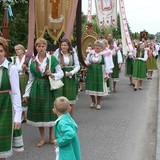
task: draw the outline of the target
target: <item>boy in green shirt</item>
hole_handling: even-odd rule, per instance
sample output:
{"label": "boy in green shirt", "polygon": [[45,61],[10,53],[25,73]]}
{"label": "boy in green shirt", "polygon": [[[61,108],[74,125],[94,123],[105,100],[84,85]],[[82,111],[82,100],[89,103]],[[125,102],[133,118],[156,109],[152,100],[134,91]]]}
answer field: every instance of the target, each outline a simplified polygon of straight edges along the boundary
{"label": "boy in green shirt", "polygon": [[55,100],[54,105],[53,111],[56,115],[57,113],[58,118],[55,123],[54,130],[55,128],[55,138],[54,142],[56,147],[56,160],[81,160],[81,154],[79,140],[77,133],[78,126],[77,125],[70,115],[69,113],[70,107],[69,100],[65,97],[59,97]]}

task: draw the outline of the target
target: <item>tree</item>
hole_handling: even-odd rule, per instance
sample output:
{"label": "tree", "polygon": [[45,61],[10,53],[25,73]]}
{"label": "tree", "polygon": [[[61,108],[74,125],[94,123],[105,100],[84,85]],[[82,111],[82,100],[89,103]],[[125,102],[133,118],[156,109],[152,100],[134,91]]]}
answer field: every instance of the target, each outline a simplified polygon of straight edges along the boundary
{"label": "tree", "polygon": [[[14,46],[20,43],[26,47],[27,47],[28,29],[28,2],[25,0],[7,0],[9,1],[4,1],[4,3],[0,3],[0,8],[3,13],[3,5],[7,6],[8,5],[12,5],[12,9],[14,17],[12,21],[11,19],[9,22],[10,28],[10,34],[9,49],[10,55],[13,55],[14,53]],[[3,14],[4,13],[0,14],[0,24],[2,24],[3,20]],[[20,6],[22,7],[19,7],[21,2],[22,3],[24,4]],[[2,29],[2,25],[1,25],[0,29]],[[2,2],[1,0],[0,2]]]}
{"label": "tree", "polygon": [[87,19],[86,14],[85,16],[83,12],[81,13],[82,23],[82,35],[86,30]]}
{"label": "tree", "polygon": [[120,15],[118,13],[117,18],[117,28],[112,28],[113,32],[113,37],[117,39],[120,39],[121,37],[121,30],[120,19]]}
{"label": "tree", "polygon": [[155,35],[153,34],[148,34],[148,39],[153,40],[155,39]]}
{"label": "tree", "polygon": [[160,40],[160,32],[157,32],[155,36],[156,36],[156,39]]}

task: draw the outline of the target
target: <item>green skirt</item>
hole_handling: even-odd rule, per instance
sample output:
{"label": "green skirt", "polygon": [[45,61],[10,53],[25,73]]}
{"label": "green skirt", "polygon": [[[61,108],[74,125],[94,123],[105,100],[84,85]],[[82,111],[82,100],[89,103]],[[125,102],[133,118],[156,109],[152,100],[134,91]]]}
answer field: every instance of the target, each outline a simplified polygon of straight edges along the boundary
{"label": "green skirt", "polygon": [[134,61],[133,68],[133,77],[134,79],[138,79],[142,80],[146,78],[146,62],[141,60],[138,60],[138,59]]}
{"label": "green skirt", "polygon": [[14,148],[14,150],[19,152],[24,150],[23,145],[23,141],[21,129],[19,130],[13,130],[13,126],[12,107],[11,98],[9,93],[0,93],[0,158],[6,158],[12,155],[12,151]]}
{"label": "green skirt", "polygon": [[147,70],[149,71],[153,71],[157,69],[157,61],[155,57],[149,57],[147,61]]}
{"label": "green skirt", "polygon": [[[78,80],[77,75],[73,75],[72,77],[67,77],[65,76],[62,78],[62,80],[64,84],[64,86],[58,90],[59,94],[59,96],[65,96],[70,102],[70,104],[75,104],[77,100],[78,94]],[[69,72],[74,69],[71,67],[69,68],[63,68],[64,76],[66,71],[67,72]]]}
{"label": "green skirt", "polygon": [[124,67],[126,67],[125,71],[125,75],[129,77],[131,77],[133,73],[133,62],[134,62],[133,58],[129,58],[129,56],[126,60],[126,66]]}
{"label": "green skirt", "polygon": [[117,56],[113,56],[113,60],[114,66],[113,71],[111,75],[111,79],[114,81],[118,81],[119,79],[119,71],[120,73],[119,66]]}
{"label": "green skirt", "polygon": [[110,78],[108,78],[106,82],[108,88],[109,86],[110,88]]}
{"label": "green skirt", "polygon": [[98,96],[103,96],[108,95],[107,86],[106,82],[104,82],[104,66],[101,64],[93,64],[87,69],[86,80],[86,94]]}
{"label": "green skirt", "polygon": [[[28,80],[28,74],[21,74],[23,75],[19,75],[20,85],[21,96],[23,96],[25,92],[25,90]],[[26,103],[22,103],[22,107],[23,111],[26,111],[27,110],[27,106]]]}
{"label": "green skirt", "polygon": [[52,127],[54,124],[57,117],[53,112],[53,105],[54,101],[57,96],[57,90],[50,90],[50,86],[48,78],[47,77],[45,78],[38,78],[34,79],[31,89],[29,97],[28,107],[27,114],[27,123],[34,126],[39,127]]}

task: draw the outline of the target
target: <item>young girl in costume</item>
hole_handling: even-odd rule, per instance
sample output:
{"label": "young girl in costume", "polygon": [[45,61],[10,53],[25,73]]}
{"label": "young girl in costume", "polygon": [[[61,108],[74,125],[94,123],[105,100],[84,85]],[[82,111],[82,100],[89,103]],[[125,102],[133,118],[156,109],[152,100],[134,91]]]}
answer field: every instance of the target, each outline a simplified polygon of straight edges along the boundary
{"label": "young girl in costume", "polygon": [[137,49],[136,57],[134,61],[133,68],[133,73],[134,83],[135,85],[134,90],[137,91],[138,86],[140,91],[142,88],[142,83],[143,81],[146,77],[146,62],[148,57],[147,52],[144,48],[144,44],[142,43],[140,43]]}
{"label": "young girl in costume", "polygon": [[[49,127],[49,140],[52,145],[54,140],[53,133],[53,126],[57,117],[52,111],[52,104],[57,96],[57,90],[50,90],[49,76],[54,79],[61,79],[63,76],[63,71],[62,71],[58,61],[57,60],[54,56],[51,56],[46,53],[47,45],[47,41],[43,38],[38,38],[35,43],[35,46],[38,53],[34,59],[32,58],[29,63],[28,69],[29,75],[29,80],[27,84],[23,100],[24,102],[28,102],[27,119],[27,123],[31,125],[39,128],[40,135],[40,139],[38,143],[37,142],[37,147],[40,147],[44,145],[46,141],[45,140],[45,132],[44,127]],[[49,68],[49,63],[51,57],[51,68]]]}
{"label": "young girl in costume", "polygon": [[147,63],[147,70],[148,74],[147,79],[152,79],[153,71],[157,69],[157,61],[156,56],[155,45],[151,44],[150,44],[149,43],[148,48],[146,48],[148,56]]}
{"label": "young girl in costume", "polygon": [[12,149],[19,152],[24,150],[23,146],[23,142],[21,128],[21,117],[22,111],[21,102],[21,98],[19,86],[19,77],[18,72],[16,66],[11,64],[5,57],[6,54],[8,49],[8,44],[6,40],[4,38],[0,37],[0,160],[4,160],[8,157],[12,155]]}

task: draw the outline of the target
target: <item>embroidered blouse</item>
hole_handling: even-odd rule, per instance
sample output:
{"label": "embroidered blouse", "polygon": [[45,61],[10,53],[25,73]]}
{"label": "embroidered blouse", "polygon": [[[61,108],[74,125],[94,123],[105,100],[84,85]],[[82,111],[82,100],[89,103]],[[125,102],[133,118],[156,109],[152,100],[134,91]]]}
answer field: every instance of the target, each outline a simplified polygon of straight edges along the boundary
{"label": "embroidered blouse", "polygon": [[[23,97],[29,97],[31,87],[34,80],[34,76],[32,74],[30,70],[30,67],[32,59],[29,61],[28,74],[29,72],[29,79],[26,87],[25,94],[24,93]],[[44,62],[40,62],[38,58],[38,53],[34,60],[38,65],[39,69],[39,71],[43,74],[46,68],[47,64],[47,58],[48,60],[50,55],[46,54],[46,56],[43,61]],[[60,65],[58,65],[55,67],[55,71],[57,72],[51,74],[53,75],[55,80],[60,79],[64,76],[64,74],[62,70],[61,69]]]}

